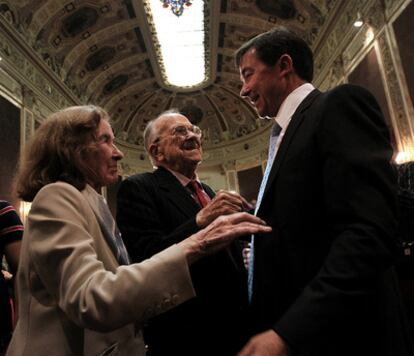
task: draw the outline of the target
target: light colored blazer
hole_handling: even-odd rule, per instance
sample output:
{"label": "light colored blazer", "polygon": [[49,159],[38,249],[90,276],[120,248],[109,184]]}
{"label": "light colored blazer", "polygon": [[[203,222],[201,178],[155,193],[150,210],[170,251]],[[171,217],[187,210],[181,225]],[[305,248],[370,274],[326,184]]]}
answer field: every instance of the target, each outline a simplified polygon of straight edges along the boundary
{"label": "light colored blazer", "polygon": [[43,187],[34,199],[24,235],[18,274],[19,319],[7,355],[145,355],[144,344],[140,328],[146,320],[175,306],[194,296],[194,292],[185,256],[179,247],[173,246],[139,264],[120,266],[102,234],[96,213],[98,195],[89,185],[81,192],[67,183],[57,182]]}

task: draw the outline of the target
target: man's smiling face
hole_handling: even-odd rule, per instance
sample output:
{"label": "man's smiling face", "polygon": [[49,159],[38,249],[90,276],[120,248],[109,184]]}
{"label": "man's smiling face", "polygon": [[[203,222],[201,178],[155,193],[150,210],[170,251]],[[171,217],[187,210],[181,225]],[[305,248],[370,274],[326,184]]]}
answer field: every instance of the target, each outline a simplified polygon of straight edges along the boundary
{"label": "man's smiling face", "polygon": [[156,156],[156,163],[187,176],[189,175],[193,176],[198,165],[202,159],[201,134],[196,133],[192,124],[185,116],[178,114],[168,114],[159,118],[154,124],[154,134],[156,137],[156,154],[152,156]]}
{"label": "man's smiling face", "polygon": [[249,100],[256,109],[260,117],[275,117],[282,103],[286,96],[286,81],[280,70],[279,61],[273,66],[269,66],[262,62],[257,56],[255,48],[252,48],[245,53],[240,62],[239,68],[240,72],[240,77],[243,84],[240,92],[240,96]]}

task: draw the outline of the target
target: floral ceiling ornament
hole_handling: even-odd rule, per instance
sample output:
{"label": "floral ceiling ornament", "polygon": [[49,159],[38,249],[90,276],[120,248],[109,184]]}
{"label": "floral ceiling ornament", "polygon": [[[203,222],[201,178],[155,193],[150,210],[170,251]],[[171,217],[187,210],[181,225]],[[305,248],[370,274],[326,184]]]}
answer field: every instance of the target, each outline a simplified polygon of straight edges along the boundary
{"label": "floral ceiling ornament", "polygon": [[166,8],[170,7],[173,14],[177,16],[178,17],[182,15],[184,10],[184,6],[191,6],[192,4],[190,0],[159,0],[163,3],[163,7]]}

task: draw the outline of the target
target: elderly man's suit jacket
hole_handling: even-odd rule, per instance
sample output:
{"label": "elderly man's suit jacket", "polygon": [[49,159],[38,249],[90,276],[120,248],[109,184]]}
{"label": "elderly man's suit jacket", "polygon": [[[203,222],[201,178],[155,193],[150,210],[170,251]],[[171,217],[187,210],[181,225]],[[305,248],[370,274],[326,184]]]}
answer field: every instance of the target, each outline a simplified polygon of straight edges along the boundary
{"label": "elderly man's suit jacket", "polygon": [[[176,309],[149,321],[145,336],[149,346],[149,353],[153,355],[166,354],[192,355],[209,354],[235,354],[242,346],[245,340],[245,316],[242,311],[247,304],[246,273],[243,265],[238,242],[234,242],[231,248],[204,259],[191,266],[190,270],[197,297]],[[199,231],[195,219],[200,208],[185,187],[184,188],[172,173],[163,168],[158,168],[155,172],[135,175],[122,182],[118,195],[118,206],[117,221],[129,253],[133,261],[140,261]],[[205,190],[212,198],[215,194],[207,185],[203,184]]]}
{"label": "elderly man's suit jacket", "polygon": [[283,138],[271,170],[258,215],[272,226],[272,233],[255,237],[253,307],[258,331],[272,328],[284,338],[298,355],[376,355],[412,355],[403,311],[392,266],[396,226],[396,180],[390,162],[392,155],[388,130],[378,105],[372,95],[360,87],[344,85],[325,93],[316,90],[310,93],[295,112]]}
{"label": "elderly man's suit jacket", "polygon": [[46,186],[35,196],[24,235],[18,277],[19,319],[7,355],[145,355],[144,344],[140,328],[147,319],[169,309],[194,296],[190,277],[185,257],[181,250],[175,246],[140,264],[120,266],[101,231],[100,217],[96,215],[97,194],[89,185],[81,192],[67,183],[58,182]]}

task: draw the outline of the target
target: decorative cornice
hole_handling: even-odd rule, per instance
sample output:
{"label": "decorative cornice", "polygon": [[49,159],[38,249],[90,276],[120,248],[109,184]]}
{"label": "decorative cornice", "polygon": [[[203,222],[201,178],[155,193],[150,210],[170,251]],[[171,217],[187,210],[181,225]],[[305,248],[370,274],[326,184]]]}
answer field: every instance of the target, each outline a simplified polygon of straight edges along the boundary
{"label": "decorative cornice", "polygon": [[388,39],[387,32],[384,30],[378,38],[378,43],[381,54],[386,80],[387,91],[389,94],[391,102],[391,109],[394,115],[391,115],[392,123],[397,134],[398,143],[400,150],[413,145],[413,133],[411,125],[404,108],[403,96],[396,71]]}
{"label": "decorative cornice", "polygon": [[339,12],[339,17],[333,17],[330,21],[335,23],[333,28],[327,27],[332,30],[329,33],[317,47],[317,51],[315,51],[315,65],[314,72],[315,84],[318,86],[325,78],[334,62],[342,53],[344,49],[352,40],[356,35],[358,31],[353,25],[354,19],[356,18],[358,11],[364,17],[377,2],[376,0],[368,0],[363,2],[346,2],[346,6]]}
{"label": "decorative cornice", "polygon": [[[40,56],[27,44],[25,40],[1,14],[0,17],[0,38],[1,36],[0,52],[4,62],[7,62],[7,68],[15,78],[29,87],[40,97],[42,97],[49,105],[53,109],[59,108],[59,102],[63,103],[65,101],[72,105],[81,103],[80,101],[62,81],[60,77],[52,71]],[[61,100],[55,100],[61,96]]]}

